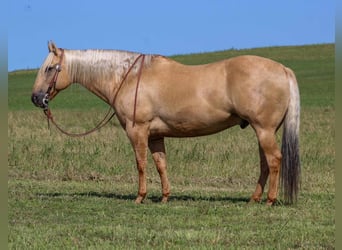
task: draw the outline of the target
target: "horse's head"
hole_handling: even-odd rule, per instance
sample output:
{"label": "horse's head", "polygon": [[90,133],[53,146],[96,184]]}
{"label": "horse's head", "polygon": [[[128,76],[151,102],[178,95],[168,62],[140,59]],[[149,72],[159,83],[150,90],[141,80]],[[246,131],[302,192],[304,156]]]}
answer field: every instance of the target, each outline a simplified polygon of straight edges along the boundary
{"label": "horse's head", "polygon": [[64,58],[64,50],[57,48],[53,42],[49,42],[48,45],[49,53],[41,67],[38,72],[33,88],[31,100],[38,107],[46,109],[48,106],[48,101],[54,98],[60,90],[64,89],[70,85],[68,74],[66,68],[66,64]]}

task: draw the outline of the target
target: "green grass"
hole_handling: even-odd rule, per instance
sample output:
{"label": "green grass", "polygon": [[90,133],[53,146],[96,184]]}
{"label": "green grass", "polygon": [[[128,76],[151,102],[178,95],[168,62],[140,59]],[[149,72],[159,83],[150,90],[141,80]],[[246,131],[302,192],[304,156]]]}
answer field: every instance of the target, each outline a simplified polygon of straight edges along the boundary
{"label": "green grass", "polygon": [[[205,63],[243,54],[256,54],[277,60],[292,68],[297,75],[301,94],[301,141],[302,185],[298,203],[287,207],[280,201],[276,206],[269,208],[263,204],[247,205],[247,201],[254,189],[259,172],[257,140],[252,129],[235,127],[215,135],[205,137],[182,139],[166,139],[169,175],[172,191],[169,203],[160,205],[161,194],[159,177],[150,158],[148,168],[148,196],[144,205],[135,205],[134,201],[137,191],[137,174],[132,148],[123,131],[115,120],[95,134],[77,139],[64,136],[53,128],[49,132],[43,113],[31,104],[30,97],[36,71],[19,71],[9,73],[8,98],[8,169],[9,177],[8,184],[9,228],[8,245],[10,249],[74,248],[107,249],[148,249],[152,248],[189,249],[333,249],[335,242],[335,188],[334,169],[335,161],[334,54],[334,44],[292,47],[279,47],[237,51],[233,50],[214,53],[174,56],[176,60],[189,64]],[[52,101],[54,115],[62,125],[76,132],[90,128],[103,117],[107,109],[105,104],[76,84]]]}
{"label": "green grass", "polygon": [[319,249],[332,249],[334,242],[334,220],[332,214],[335,210],[330,206],[334,201],[334,194],[306,194],[301,197],[301,202],[296,206],[289,207],[279,206],[271,208],[261,205],[247,206],[244,197],[248,194],[244,192],[236,192],[227,196],[223,190],[204,190],[203,186],[192,191],[185,191],[178,187],[174,190],[174,194],[169,204],[160,204],[155,202],[158,191],[157,187],[153,187],[152,197],[144,205],[138,206],[131,201],[134,196],[131,186],[134,183],[96,182],[87,181],[79,182],[41,181],[17,181],[9,183],[10,196],[17,199],[10,199],[11,215],[9,220],[10,226],[9,247],[21,249],[34,248],[82,248],[109,249],[115,247],[119,249],[173,248],[171,249],[188,248],[199,249],[214,248],[285,249],[290,248]]}

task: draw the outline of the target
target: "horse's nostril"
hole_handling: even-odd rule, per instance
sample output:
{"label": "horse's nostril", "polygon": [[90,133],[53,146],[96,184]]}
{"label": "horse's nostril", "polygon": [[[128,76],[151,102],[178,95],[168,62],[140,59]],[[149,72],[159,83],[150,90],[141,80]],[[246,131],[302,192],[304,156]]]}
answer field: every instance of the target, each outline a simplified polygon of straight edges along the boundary
{"label": "horse's nostril", "polygon": [[31,100],[35,105],[37,102],[37,96],[34,94],[32,94],[31,99]]}

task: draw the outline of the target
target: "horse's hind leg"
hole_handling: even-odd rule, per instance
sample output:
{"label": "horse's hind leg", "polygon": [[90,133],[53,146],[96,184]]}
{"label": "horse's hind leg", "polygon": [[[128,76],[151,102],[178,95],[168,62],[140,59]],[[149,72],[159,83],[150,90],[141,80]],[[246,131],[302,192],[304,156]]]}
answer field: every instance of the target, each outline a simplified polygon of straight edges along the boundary
{"label": "horse's hind leg", "polygon": [[170,187],[167,175],[166,153],[165,152],[164,138],[160,138],[162,139],[150,140],[149,143],[149,148],[151,152],[161,180],[162,190],[162,196],[163,194],[162,202],[167,202],[170,192]]}
{"label": "horse's hind leg", "polygon": [[267,163],[269,175],[269,189],[267,197],[267,204],[272,205],[276,201],[278,192],[279,176],[280,171],[281,153],[278,147],[275,136],[275,130],[271,129],[256,129],[257,136],[259,141],[261,161],[261,172],[259,180],[260,182],[257,186],[256,191],[252,197],[253,199],[255,194],[257,197],[262,194],[263,185],[265,185],[267,177],[267,170],[264,168]]}
{"label": "horse's hind leg", "polygon": [[269,176],[269,169],[266,158],[263,148],[262,148],[259,143],[260,166],[260,174],[258,182],[254,193],[253,194],[251,198],[251,202],[260,202],[268,176]]}

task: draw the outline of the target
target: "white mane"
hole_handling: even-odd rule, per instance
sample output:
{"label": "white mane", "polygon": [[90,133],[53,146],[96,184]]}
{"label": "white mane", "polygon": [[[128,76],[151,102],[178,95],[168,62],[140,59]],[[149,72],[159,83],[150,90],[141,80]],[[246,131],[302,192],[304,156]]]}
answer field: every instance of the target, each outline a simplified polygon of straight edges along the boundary
{"label": "white mane", "polygon": [[[136,59],[140,54],[131,52],[112,50],[65,50],[65,61],[67,65],[68,73],[71,79],[80,82],[90,82],[98,80],[106,80],[115,79],[115,81],[120,81],[124,75],[129,69],[133,64]],[[132,68],[131,73],[133,74],[137,73],[139,68],[141,64],[139,62]],[[146,55],[144,65],[145,67],[151,63],[151,55]]]}

